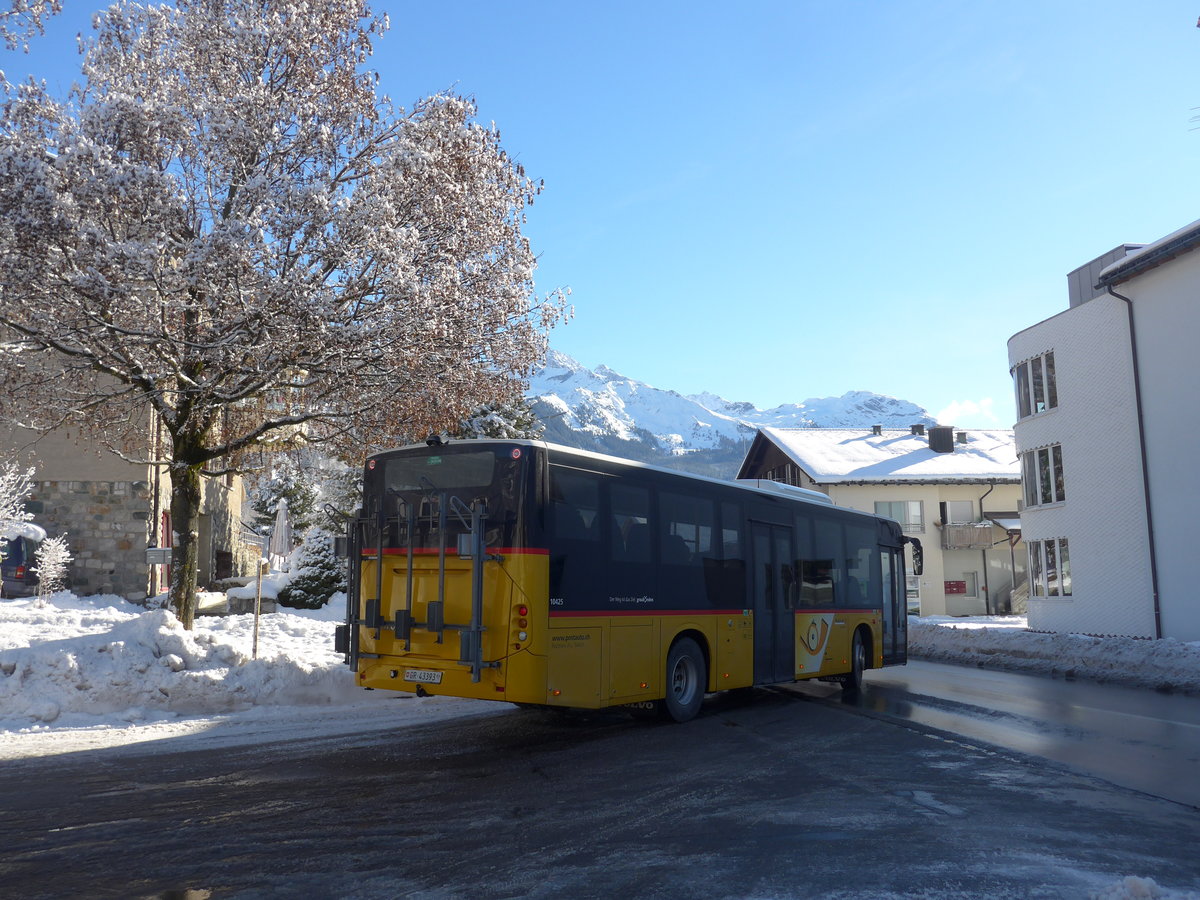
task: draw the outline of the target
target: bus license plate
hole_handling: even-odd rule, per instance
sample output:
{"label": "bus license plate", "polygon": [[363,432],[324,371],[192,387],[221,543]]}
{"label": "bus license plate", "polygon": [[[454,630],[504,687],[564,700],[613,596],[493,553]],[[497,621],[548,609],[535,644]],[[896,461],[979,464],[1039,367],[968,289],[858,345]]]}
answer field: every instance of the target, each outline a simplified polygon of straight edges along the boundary
{"label": "bus license plate", "polygon": [[410,682],[436,684],[440,684],[443,674],[441,671],[419,670],[410,670],[404,671],[404,680]]}

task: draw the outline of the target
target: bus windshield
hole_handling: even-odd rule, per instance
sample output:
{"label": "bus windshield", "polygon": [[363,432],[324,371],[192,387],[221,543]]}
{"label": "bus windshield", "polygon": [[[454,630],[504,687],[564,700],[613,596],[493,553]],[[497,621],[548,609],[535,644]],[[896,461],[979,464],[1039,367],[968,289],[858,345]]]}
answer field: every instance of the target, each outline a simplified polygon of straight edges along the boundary
{"label": "bus windshield", "polygon": [[[488,449],[432,447],[414,448],[383,455],[370,462],[365,486],[368,515],[376,520],[381,511],[385,521],[384,546],[394,548],[407,546],[410,532],[414,548],[455,548],[458,535],[468,532],[471,506],[482,502],[486,510],[485,543],[491,547],[523,547],[521,528],[525,454],[520,447],[499,446]],[[374,527],[368,537],[368,546],[379,539]]]}

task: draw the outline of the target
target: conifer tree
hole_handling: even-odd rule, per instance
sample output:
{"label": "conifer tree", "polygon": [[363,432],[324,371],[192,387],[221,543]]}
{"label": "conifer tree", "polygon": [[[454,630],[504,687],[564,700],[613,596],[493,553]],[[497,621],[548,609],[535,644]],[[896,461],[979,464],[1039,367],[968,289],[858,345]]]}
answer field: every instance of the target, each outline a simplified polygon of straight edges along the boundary
{"label": "conifer tree", "polygon": [[298,570],[295,576],[278,594],[277,601],[282,606],[305,609],[317,609],[325,605],[336,592],[345,592],[347,588],[345,568],[342,562],[335,556],[332,535],[322,529],[312,529],[307,532],[297,553]]}

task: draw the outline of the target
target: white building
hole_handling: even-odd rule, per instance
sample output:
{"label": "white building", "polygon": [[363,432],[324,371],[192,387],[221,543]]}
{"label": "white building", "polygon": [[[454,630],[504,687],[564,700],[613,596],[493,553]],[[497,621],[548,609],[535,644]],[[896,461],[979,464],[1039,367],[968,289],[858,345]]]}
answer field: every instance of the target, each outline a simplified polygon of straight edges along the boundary
{"label": "white building", "polygon": [[1024,475],[1022,526],[1030,557],[1029,626],[1041,630],[1200,640],[1200,603],[1188,527],[1200,489],[1200,471],[1192,453],[1200,432],[1200,368],[1195,341],[1200,335],[1200,252],[1199,221],[1151,245],[1122,245],[1069,274],[1070,308],[1010,338],[1009,357],[1017,392],[1018,421],[1014,429]]}
{"label": "white building", "polygon": [[[760,428],[737,477],[770,479],[824,492],[838,505],[880,514],[899,521],[905,533],[920,539],[924,552],[924,574],[908,578],[910,609],[925,615],[975,615],[1010,612],[1013,591],[1024,587],[1026,554],[1022,544],[1018,511],[1020,478],[1012,430],[956,430],[950,427],[917,425],[909,429]],[[906,550],[908,570],[912,570],[911,550]]]}

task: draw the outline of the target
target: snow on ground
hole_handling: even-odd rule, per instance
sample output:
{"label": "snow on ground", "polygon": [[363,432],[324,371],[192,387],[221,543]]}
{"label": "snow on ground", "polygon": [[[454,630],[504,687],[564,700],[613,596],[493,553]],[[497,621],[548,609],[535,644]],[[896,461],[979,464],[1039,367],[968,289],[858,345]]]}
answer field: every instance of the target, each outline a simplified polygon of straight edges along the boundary
{"label": "snow on ground", "polygon": [[[147,610],[114,596],[80,597],[61,591],[40,607],[36,598],[0,600],[0,759],[40,756],[195,735],[206,746],[336,734],[352,725],[383,728],[448,716],[479,715],[506,709],[505,704],[362,691],[333,647],[333,628],[343,618],[344,598],[340,597],[320,611],[282,610],[260,616],[255,654],[254,614],[198,616],[193,632],[185,631],[169,609]],[[224,595],[202,595],[201,608],[214,608],[225,601]],[[276,585],[265,585],[264,595],[273,596]]]}
{"label": "snow on ground", "polygon": [[[115,596],[78,597],[61,591],[41,606],[36,598],[0,600],[0,760],[36,757],[173,738],[189,740],[195,749],[313,737],[335,740],[349,728],[388,729],[445,718],[497,714],[510,708],[502,703],[363,691],[354,685],[350,672],[332,648],[334,625],[343,618],[343,596],[319,611],[281,610],[259,616],[255,654],[255,615],[200,615],[192,632],[185,631],[170,611],[135,606]],[[1024,617],[929,618],[909,619],[909,648],[913,657],[1200,694],[1200,644],[1029,632]],[[1196,898],[1159,887],[1153,880],[1131,876],[1114,883],[1096,896],[1109,900]],[[225,595],[202,595],[201,608],[215,609],[225,602]],[[282,582],[269,576],[263,584],[263,596],[273,597]],[[254,588],[235,591],[238,597],[254,599]]]}
{"label": "snow on ground", "polygon": [[1030,632],[1022,616],[956,618],[935,616],[909,620],[909,654],[915,657],[966,665],[1119,684],[1187,694],[1200,694],[1200,642],[1183,642],[1171,639],[1155,640]]}
{"label": "snow on ground", "polygon": [[[233,741],[268,732],[267,723],[286,724],[292,735],[336,729],[339,716],[386,727],[443,716],[484,714],[508,709],[504,704],[362,691],[333,647],[333,626],[343,618],[343,596],[318,611],[281,610],[260,616],[255,657],[254,615],[200,615],[192,632],[185,631],[169,610],[138,607],[112,595],[81,598],[62,591],[40,606],[36,598],[0,600],[0,759],[43,755],[197,732]],[[1022,617],[946,618],[910,618],[909,645],[912,657],[1200,694],[1200,643],[1032,633]],[[213,608],[225,599],[223,595],[201,595],[202,608]],[[267,578],[262,593],[272,598],[279,585]],[[253,588],[232,592],[253,599]]]}

